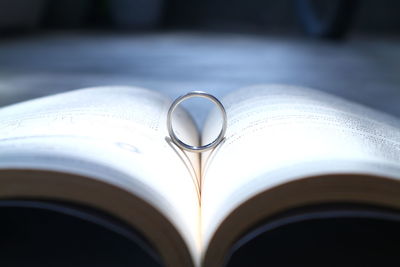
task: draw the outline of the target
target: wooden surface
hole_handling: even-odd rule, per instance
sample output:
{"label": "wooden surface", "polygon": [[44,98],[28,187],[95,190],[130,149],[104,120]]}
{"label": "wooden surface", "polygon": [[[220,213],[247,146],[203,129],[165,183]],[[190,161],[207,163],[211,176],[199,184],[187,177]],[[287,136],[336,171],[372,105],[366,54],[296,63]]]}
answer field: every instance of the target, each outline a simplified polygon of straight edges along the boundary
{"label": "wooden surface", "polygon": [[[312,87],[350,99],[387,112],[400,117],[400,38],[388,37],[354,37],[345,42],[339,43],[313,40],[302,37],[221,33],[177,32],[127,34],[71,32],[67,33],[55,32],[16,38],[0,39],[0,107],[9,104],[36,97],[83,87],[107,85],[134,85],[161,91],[172,97],[191,90],[204,90],[220,96],[240,87],[263,83],[282,83]],[[201,107],[193,108],[198,121],[202,122],[203,112]]]}

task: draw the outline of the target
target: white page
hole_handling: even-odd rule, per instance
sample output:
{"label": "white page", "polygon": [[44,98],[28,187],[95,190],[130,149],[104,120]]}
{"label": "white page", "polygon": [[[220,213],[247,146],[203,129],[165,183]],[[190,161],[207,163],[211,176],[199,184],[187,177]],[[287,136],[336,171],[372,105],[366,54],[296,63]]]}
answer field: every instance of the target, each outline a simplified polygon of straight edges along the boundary
{"label": "white page", "polygon": [[[164,139],[168,134],[166,128],[166,115],[171,101],[155,92],[138,88],[124,87],[107,87],[80,90],[31,101],[0,109],[0,168],[41,169],[59,171],[84,175],[121,187],[150,202],[173,223],[186,241],[192,253],[198,253],[199,198],[197,189],[195,172],[198,168],[196,155],[191,155],[192,167],[184,154],[175,151]],[[194,124],[186,114],[177,109],[179,119],[174,124],[176,132],[194,144],[198,143],[199,137]],[[185,163],[181,158],[186,159]]]}
{"label": "white page", "polygon": [[[227,110],[228,118],[228,125],[225,142],[216,150],[205,167],[202,188],[202,226],[203,246],[205,247],[223,219],[237,206],[258,193],[277,185],[306,176],[328,173],[371,173],[399,177],[399,173],[393,170],[400,168],[400,123],[396,119],[349,102],[309,89],[285,86],[271,85],[248,88],[235,92],[222,100]],[[211,132],[220,127],[217,121],[218,114],[212,114],[207,122],[202,139],[209,140]]]}

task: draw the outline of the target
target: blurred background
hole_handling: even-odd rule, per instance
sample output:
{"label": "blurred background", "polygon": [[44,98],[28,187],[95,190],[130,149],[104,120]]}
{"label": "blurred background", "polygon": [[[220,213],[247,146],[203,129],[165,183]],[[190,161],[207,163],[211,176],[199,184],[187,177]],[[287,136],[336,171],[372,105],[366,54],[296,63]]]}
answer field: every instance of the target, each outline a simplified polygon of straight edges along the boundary
{"label": "blurred background", "polygon": [[161,91],[173,97],[191,90],[203,90],[221,96],[232,90],[245,86],[263,83],[281,83],[312,87],[400,116],[400,41],[399,37],[400,21],[400,2],[393,0],[376,1],[310,0],[287,0],[277,1],[255,0],[206,0],[202,1],[168,0],[0,0],[0,106],[36,97],[83,87],[106,85],[134,85]]}

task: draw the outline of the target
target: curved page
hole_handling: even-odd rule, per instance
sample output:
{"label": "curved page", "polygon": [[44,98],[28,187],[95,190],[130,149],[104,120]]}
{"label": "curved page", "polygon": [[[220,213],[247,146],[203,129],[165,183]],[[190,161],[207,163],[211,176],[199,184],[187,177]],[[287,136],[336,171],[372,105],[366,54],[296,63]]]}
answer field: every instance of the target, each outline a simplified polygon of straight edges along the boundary
{"label": "curved page", "polygon": [[[302,185],[304,197],[313,195],[322,201],[325,197],[327,201],[354,200],[368,197],[367,193],[353,197],[350,191],[346,193],[347,189],[361,190],[359,176],[368,175],[374,177],[388,177],[398,182],[400,175],[400,122],[394,118],[318,91],[304,88],[274,85],[246,88],[235,92],[223,99],[228,115],[228,125],[225,142],[201,160],[204,162],[202,188],[202,242],[204,248],[208,248],[212,239],[218,239],[212,249],[219,249],[218,253],[223,253],[222,249],[230,244],[220,244],[232,241],[238,233],[232,229],[224,231],[231,236],[216,238],[215,234],[224,227],[223,223],[234,210],[241,206],[245,206],[247,210],[236,213],[235,220],[229,220],[233,224],[241,224],[250,227],[252,217],[260,219],[256,213],[261,213],[275,205],[300,205],[300,185]],[[307,182],[291,186],[284,194],[275,194],[270,204],[259,201],[250,205],[247,201],[262,193],[272,189],[308,177],[320,177],[312,180],[307,188]],[[217,114],[211,114],[207,122],[202,138],[207,141],[213,131],[221,126],[216,122]],[[330,194],[323,195],[324,189],[335,188],[337,194],[328,200]],[[358,174],[355,178],[341,179],[339,174]],[[216,267],[219,263],[216,258],[211,258],[206,261]],[[336,174],[332,181],[323,177],[330,174]],[[373,193],[374,189],[369,183],[368,191]],[[344,186],[348,181],[349,187]],[[340,180],[344,183],[335,183]]]}
{"label": "curved page", "polygon": [[[195,259],[199,248],[198,230],[199,214],[199,195],[196,174],[198,170],[198,158],[194,155],[183,154],[167,141],[166,114],[170,104],[169,100],[159,94],[144,89],[125,87],[105,87],[80,90],[39,99],[0,109],[0,170],[1,195],[8,198],[13,197],[58,198],[77,202],[88,201],[97,208],[106,209],[152,235],[152,244],[160,250],[168,266],[184,265],[193,262],[188,253]],[[177,111],[179,117],[174,125],[177,132],[192,143],[198,143],[199,138],[194,124],[186,113]],[[164,217],[158,221],[143,221],[144,217],[154,212],[145,208],[146,204],[160,214],[148,216],[154,220]],[[181,244],[175,244],[180,250],[174,251],[174,240]],[[152,232],[145,228],[151,226],[158,232]],[[177,230],[162,226],[169,223]],[[171,237],[175,232],[177,236]]]}

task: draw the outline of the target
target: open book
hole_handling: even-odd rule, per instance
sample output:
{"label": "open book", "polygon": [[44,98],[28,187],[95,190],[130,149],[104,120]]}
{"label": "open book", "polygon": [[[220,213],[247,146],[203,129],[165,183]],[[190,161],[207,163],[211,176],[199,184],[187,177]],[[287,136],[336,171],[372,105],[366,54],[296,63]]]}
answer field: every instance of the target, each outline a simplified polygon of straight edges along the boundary
{"label": "open book", "polygon": [[[201,154],[183,152],[169,140],[166,124],[167,112],[172,100],[158,93],[144,89],[129,87],[111,87],[84,89],[29,101],[0,109],[0,199],[43,199],[70,202],[97,208],[125,222],[140,232],[158,252],[166,266],[222,266],[233,243],[260,222],[283,211],[308,205],[328,203],[364,203],[396,209],[400,209],[400,122],[392,117],[318,91],[304,88],[276,85],[261,85],[238,90],[221,99],[227,111],[228,125],[225,140],[212,151]],[[193,145],[208,143],[221,128],[217,110],[210,113],[203,130],[199,132],[190,116],[182,109],[177,109],[174,121],[175,132],[185,141]]]}

